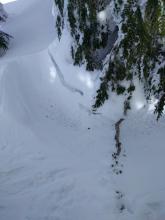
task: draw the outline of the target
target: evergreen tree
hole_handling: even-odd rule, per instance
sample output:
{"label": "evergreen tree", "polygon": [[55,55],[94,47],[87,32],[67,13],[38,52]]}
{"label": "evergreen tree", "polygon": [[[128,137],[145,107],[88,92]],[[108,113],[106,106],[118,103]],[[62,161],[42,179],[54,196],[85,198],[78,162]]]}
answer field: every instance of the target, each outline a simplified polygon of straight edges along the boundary
{"label": "evergreen tree", "polygon": [[[0,56],[1,56],[5,53],[8,48],[9,40],[11,36],[1,31],[0,32]],[[5,22],[7,18],[7,15],[3,8],[3,6],[1,2],[0,4],[0,22]]]}
{"label": "evergreen tree", "polygon": [[[165,31],[164,33],[165,25],[165,2],[162,0],[147,0],[146,7],[144,13],[144,18],[142,15],[141,9],[138,1],[134,0],[135,1],[128,1],[124,4],[116,2],[114,10],[115,10],[116,14],[120,14],[122,18],[121,23],[121,31],[124,36],[115,47],[112,54],[110,57],[109,66],[102,80],[101,86],[97,92],[96,101],[93,107],[95,109],[101,106],[108,97],[105,91],[111,89],[112,92],[116,92],[118,95],[123,94],[126,96],[124,109],[130,109],[130,100],[135,89],[133,82],[134,77],[138,77],[143,84],[147,100],[153,95],[159,100],[156,106],[155,111],[158,119],[161,116],[165,105],[165,86],[164,82],[165,72]],[[127,88],[124,88],[120,83],[125,80],[129,82]],[[155,77],[158,79],[156,83]]]}
{"label": "evergreen tree", "polygon": [[[72,56],[74,60],[74,65],[80,65],[86,63],[86,69],[92,71],[95,69],[100,67],[100,66],[95,58],[94,54],[98,49],[106,47],[108,40],[108,24],[103,26],[98,21],[97,15],[99,11],[105,9],[106,4],[103,5],[104,1],[100,1],[86,0],[82,1],[78,0],[68,0],[67,11],[68,21],[70,26],[71,34],[74,40],[74,44],[71,47]],[[61,2],[63,0],[55,0],[56,6],[59,8],[59,12],[57,16],[56,24],[57,30],[59,37],[61,37],[63,27],[64,23],[60,21],[64,20],[62,11]],[[81,35],[81,40],[80,38]]]}
{"label": "evergreen tree", "polygon": [[[96,110],[108,99],[110,91],[125,96],[124,109],[125,114],[131,107],[131,99],[135,89],[134,80],[136,76],[143,85],[147,101],[154,95],[158,100],[157,104],[155,107],[155,112],[158,118],[162,115],[165,104],[165,71],[164,73],[165,65],[165,0],[147,0],[143,7],[138,0],[96,0],[86,0],[82,1],[78,0],[68,0],[67,9],[68,22],[70,26],[70,31],[74,41],[73,45],[71,45],[71,53],[75,65],[80,65],[85,64],[87,69],[88,70],[92,71],[99,68],[103,70],[103,76],[101,80],[100,88],[98,89],[93,110]],[[109,55],[109,60],[104,61],[105,57],[99,62],[96,55],[99,50],[104,51],[111,42],[109,37],[112,33],[110,31],[110,25],[111,21],[107,19],[103,25],[98,19],[98,15],[100,11],[104,10],[111,2],[111,12],[113,16],[115,24],[118,28],[118,37],[111,51],[108,51]],[[63,8],[62,0],[55,0],[56,5],[58,6],[61,18],[63,17],[62,6]],[[63,24],[57,15],[57,29],[61,36],[59,26],[63,28]],[[128,83],[122,83],[126,81]]]}
{"label": "evergreen tree", "polygon": [[54,0],[56,5],[58,9],[58,14],[56,20],[56,26],[59,39],[61,38],[62,32],[64,25],[64,16],[63,12],[64,8],[64,0]]}
{"label": "evergreen tree", "polygon": [[8,48],[9,40],[11,36],[1,31],[0,32],[0,56],[1,56],[5,53]]}

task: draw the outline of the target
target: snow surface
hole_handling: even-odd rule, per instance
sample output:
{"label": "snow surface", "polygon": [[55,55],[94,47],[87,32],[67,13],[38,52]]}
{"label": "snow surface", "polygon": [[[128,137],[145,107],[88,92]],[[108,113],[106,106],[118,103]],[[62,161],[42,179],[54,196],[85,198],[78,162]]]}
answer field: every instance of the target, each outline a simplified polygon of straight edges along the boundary
{"label": "snow surface", "polygon": [[114,125],[122,116],[122,97],[110,96],[110,100],[94,115],[90,112],[94,94],[99,82],[98,78],[100,73],[96,72],[91,74],[85,71],[84,67],[73,67],[70,55],[70,45],[71,39],[67,27],[59,44],[55,28],[55,18],[51,15],[53,0],[18,0],[4,5],[9,17],[3,29],[14,37],[7,53],[0,61],[0,220],[165,220],[165,176],[164,172],[165,160],[165,146],[164,142],[165,126],[165,120],[156,121],[144,100],[142,89],[138,87],[133,100],[133,108],[126,118],[121,127],[121,140],[123,144],[123,148],[117,168],[122,170],[122,175],[116,175],[111,166],[113,164],[112,155],[115,150],[115,143],[114,139],[115,133]]}

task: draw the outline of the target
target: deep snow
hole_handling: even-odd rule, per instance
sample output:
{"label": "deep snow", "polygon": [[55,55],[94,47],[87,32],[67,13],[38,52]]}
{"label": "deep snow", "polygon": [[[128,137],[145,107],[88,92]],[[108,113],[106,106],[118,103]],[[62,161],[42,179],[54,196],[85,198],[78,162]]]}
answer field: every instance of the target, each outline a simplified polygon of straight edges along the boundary
{"label": "deep snow", "polygon": [[98,78],[100,73],[96,72],[91,74],[85,71],[84,67],[73,67],[70,55],[70,37],[67,27],[59,44],[55,29],[55,19],[52,15],[53,0],[19,0],[4,5],[9,15],[9,18],[3,29],[14,37],[7,53],[0,61],[0,220],[140,220],[165,220],[165,176],[164,172],[165,158],[165,146],[164,142],[165,126],[164,118],[157,122],[146,104],[140,86],[136,93],[132,111],[126,118],[121,127],[121,139],[124,146],[116,169],[122,169],[122,175],[116,175],[111,166],[113,163],[112,154],[115,150],[115,143],[114,138],[115,134],[114,123],[122,117],[122,98],[111,94],[111,99],[99,110],[97,116],[90,113],[94,94],[99,82]]}

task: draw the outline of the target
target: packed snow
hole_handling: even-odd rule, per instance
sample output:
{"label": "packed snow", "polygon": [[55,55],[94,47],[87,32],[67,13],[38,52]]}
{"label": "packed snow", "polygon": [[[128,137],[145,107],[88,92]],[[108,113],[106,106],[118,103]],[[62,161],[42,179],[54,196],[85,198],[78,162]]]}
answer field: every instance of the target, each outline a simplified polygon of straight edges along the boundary
{"label": "packed snow", "polygon": [[[151,110],[151,106],[145,103],[142,89],[138,84],[132,103],[133,108],[125,118],[121,126],[121,133],[122,151],[118,163],[114,165],[112,155],[115,151],[115,123],[123,116],[122,112],[123,98],[111,94],[110,99],[96,114],[92,114],[91,107],[94,102],[93,98],[99,83],[100,72],[88,73],[84,67],[73,67],[70,51],[71,38],[66,25],[61,41],[58,41],[55,25],[55,19],[52,14],[53,0],[25,0],[7,1],[3,0],[4,6],[8,14],[8,20],[3,26],[3,30],[13,36],[10,47],[5,56],[0,58],[0,220],[165,220],[165,176],[164,172],[165,162],[165,143],[164,139],[165,129],[165,119],[161,118],[158,123]],[[57,11],[53,11],[54,16]],[[117,175],[118,171],[122,172]]]}

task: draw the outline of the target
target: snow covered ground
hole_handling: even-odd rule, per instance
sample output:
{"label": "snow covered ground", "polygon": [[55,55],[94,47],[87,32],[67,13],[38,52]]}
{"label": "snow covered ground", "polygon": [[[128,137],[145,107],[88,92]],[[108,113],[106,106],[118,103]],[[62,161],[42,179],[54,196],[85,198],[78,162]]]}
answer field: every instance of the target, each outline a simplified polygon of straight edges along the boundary
{"label": "snow covered ground", "polygon": [[[158,123],[154,118],[151,112],[147,111],[147,107],[143,108],[143,98],[139,89],[137,92],[133,110],[127,116],[121,127],[121,140],[123,144],[123,149],[119,159],[119,163],[112,168],[113,161],[112,154],[115,150],[115,132],[114,125],[122,116],[121,108],[123,99],[114,97],[95,115],[91,114],[92,101],[98,82],[99,73],[88,74],[83,67],[73,67],[70,55],[70,38],[67,28],[59,44],[55,30],[55,22],[52,13],[53,0],[17,0],[5,4],[5,8],[9,15],[7,23],[3,26],[3,30],[14,37],[7,53],[0,61],[0,220],[165,220],[165,145],[164,141],[165,127],[165,121],[163,117]],[[122,174],[116,175],[116,170],[121,170]]]}

